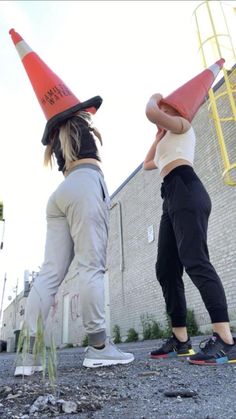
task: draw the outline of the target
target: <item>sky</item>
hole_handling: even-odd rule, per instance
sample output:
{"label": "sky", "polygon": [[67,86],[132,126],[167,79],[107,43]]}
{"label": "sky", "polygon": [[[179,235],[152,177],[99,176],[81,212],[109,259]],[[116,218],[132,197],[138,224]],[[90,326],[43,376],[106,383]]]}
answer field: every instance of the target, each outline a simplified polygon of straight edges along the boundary
{"label": "sky", "polygon": [[[18,291],[22,291],[24,269],[37,271],[43,260],[46,229],[45,210],[48,198],[63,178],[56,166],[51,170],[43,166],[44,147],[41,142],[46,120],[9,34],[9,29],[14,28],[40,57],[65,83],[80,101],[99,95],[103,98],[103,104],[94,117],[94,123],[102,134],[104,144],[101,149],[102,167],[110,195],[114,192],[143,161],[155,135],[154,126],[145,118],[145,106],[151,94],[159,92],[164,96],[170,93],[203,70],[193,13],[202,2],[196,1],[26,1],[0,1],[0,77],[1,109],[0,198],[4,203],[5,232],[3,248],[0,252],[0,297],[5,273],[7,277],[4,306],[9,303],[8,296],[14,296],[14,288],[18,280]],[[231,19],[235,1],[223,2]],[[230,33],[235,41],[235,20],[230,20]],[[206,34],[208,26],[202,17],[202,27]],[[0,235],[4,223],[0,223]],[[209,65],[216,61],[214,56]]]}

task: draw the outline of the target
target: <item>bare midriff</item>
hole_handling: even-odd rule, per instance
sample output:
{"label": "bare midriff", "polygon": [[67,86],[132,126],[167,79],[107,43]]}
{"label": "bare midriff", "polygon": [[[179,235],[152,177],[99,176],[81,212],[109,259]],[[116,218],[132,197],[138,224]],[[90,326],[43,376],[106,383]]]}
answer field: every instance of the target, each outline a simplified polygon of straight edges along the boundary
{"label": "bare midriff", "polygon": [[70,165],[69,170],[77,166],[78,165],[87,163],[92,164],[94,164],[98,166],[99,168],[100,166],[99,161],[95,159],[91,158],[86,158],[82,159],[76,160],[70,163]]}
{"label": "bare midriff", "polygon": [[64,176],[68,176],[67,175],[70,171],[70,170],[79,165],[84,164],[93,164],[99,167],[100,167],[99,161],[95,159],[91,158],[86,158],[82,159],[76,160],[72,162],[71,162],[69,167],[67,171],[64,172]]}
{"label": "bare midriff", "polygon": [[169,163],[166,166],[165,165],[160,174],[160,176],[163,178],[169,174],[172,170],[179,166],[184,165],[189,165],[190,167],[194,166],[187,160],[181,159],[177,159]]}

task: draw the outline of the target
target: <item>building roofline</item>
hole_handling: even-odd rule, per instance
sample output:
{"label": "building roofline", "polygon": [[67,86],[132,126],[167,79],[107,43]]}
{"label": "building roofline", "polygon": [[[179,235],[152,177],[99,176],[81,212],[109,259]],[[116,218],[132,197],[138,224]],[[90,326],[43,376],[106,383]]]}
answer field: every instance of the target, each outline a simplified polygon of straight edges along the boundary
{"label": "building roofline", "polygon": [[136,175],[142,167],[143,165],[143,163],[141,163],[126,179],[112,194],[110,197],[111,200],[121,189],[123,189],[124,186]]}

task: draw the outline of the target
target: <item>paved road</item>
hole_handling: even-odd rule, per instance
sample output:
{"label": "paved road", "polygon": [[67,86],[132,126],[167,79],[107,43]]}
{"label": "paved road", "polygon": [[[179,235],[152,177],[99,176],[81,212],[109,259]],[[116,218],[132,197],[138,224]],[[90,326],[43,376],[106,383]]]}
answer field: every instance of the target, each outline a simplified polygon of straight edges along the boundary
{"label": "paved road", "polygon": [[[209,367],[189,365],[185,359],[179,358],[175,360],[159,361],[149,359],[148,355],[151,349],[155,348],[161,342],[153,340],[119,345],[122,350],[133,352],[135,356],[135,362],[126,366],[116,366],[99,369],[86,369],[81,367],[84,348],[63,349],[58,351],[58,372],[56,388],[54,392],[54,398],[74,401],[77,405],[76,414],[65,414],[57,407],[46,406],[44,410],[29,415],[30,407],[39,395],[51,393],[47,378],[44,382],[39,375],[23,379],[13,377],[14,363],[14,354],[0,353],[0,418],[10,418],[56,417],[61,419],[72,418],[154,419],[162,419],[236,419],[236,364]],[[202,337],[193,338],[193,344],[196,349]]]}

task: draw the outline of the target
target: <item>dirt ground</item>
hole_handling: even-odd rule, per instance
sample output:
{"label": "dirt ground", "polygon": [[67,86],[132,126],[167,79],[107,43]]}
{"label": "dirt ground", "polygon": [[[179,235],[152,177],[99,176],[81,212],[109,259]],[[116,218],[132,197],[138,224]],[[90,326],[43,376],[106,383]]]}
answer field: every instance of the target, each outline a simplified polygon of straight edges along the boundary
{"label": "dirt ground", "polygon": [[[44,380],[39,372],[30,378],[13,377],[15,354],[0,353],[0,418],[18,418],[25,419],[37,417],[44,418],[52,417],[61,419],[72,418],[78,418],[151,419],[155,418],[162,419],[166,418],[177,419],[236,419],[236,364],[216,366],[199,366],[189,365],[186,359],[180,358],[173,360],[157,361],[149,358],[149,351],[162,342],[154,340],[118,345],[122,350],[133,352],[135,356],[135,361],[129,365],[108,367],[97,369],[87,369],[82,367],[84,348],[63,349],[58,351],[58,370],[55,388],[51,388],[47,375]],[[196,350],[202,337],[193,338],[193,343]]]}

